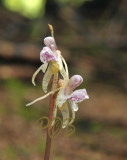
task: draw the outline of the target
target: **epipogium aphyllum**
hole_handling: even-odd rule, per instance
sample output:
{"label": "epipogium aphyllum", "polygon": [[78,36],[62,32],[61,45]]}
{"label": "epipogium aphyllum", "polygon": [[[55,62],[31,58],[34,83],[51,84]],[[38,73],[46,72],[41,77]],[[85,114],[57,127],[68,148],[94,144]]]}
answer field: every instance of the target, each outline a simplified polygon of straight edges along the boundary
{"label": "epipogium aphyllum", "polygon": [[[45,93],[47,93],[43,96],[36,99],[30,103],[25,106],[30,106],[36,102],[41,100],[51,95],[50,98],[50,108],[49,119],[51,123],[50,128],[51,131],[54,124],[55,118],[57,114],[57,110],[58,108],[61,112],[63,119],[63,121],[62,128],[66,128],[66,127],[74,122],[75,117],[75,113],[78,109],[78,105],[76,105],[86,99],[90,99],[86,91],[86,89],[81,89],[75,90],[75,88],[79,86],[83,81],[83,78],[79,75],[75,75],[70,78],[69,77],[68,67],[65,61],[57,47],[54,37],[53,27],[50,24],[49,27],[51,32],[51,36],[49,37],[44,38],[44,42],[45,46],[40,53],[40,61],[43,63],[33,75],[32,80],[33,85],[35,86],[35,79],[38,73],[41,71],[45,74],[44,75],[42,82],[42,88]],[[47,138],[45,154],[44,160],[49,160],[51,141],[51,135],[50,137],[47,131]],[[48,93],[47,92],[49,83],[52,80],[51,90]],[[72,116],[70,119],[69,106],[72,112],[71,114]],[[61,74],[62,78],[61,80],[59,77],[59,73]]]}

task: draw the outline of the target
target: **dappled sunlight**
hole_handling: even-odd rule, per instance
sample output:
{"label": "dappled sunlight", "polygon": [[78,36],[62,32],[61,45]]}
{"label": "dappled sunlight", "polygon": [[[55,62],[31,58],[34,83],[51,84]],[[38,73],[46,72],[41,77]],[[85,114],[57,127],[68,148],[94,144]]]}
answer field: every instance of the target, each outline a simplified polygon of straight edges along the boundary
{"label": "dappled sunlight", "polygon": [[42,16],[44,13],[45,0],[17,0],[19,1],[15,0],[3,0],[3,4],[4,4],[6,8],[12,11],[15,11],[25,16],[26,17],[31,19],[36,18],[40,15]]}

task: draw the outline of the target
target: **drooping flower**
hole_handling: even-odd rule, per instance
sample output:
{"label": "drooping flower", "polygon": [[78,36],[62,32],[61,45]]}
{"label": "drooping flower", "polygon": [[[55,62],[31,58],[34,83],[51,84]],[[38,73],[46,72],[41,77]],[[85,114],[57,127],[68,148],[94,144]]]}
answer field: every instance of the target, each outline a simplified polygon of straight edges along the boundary
{"label": "drooping flower", "polygon": [[[44,74],[45,73],[42,83],[42,87],[45,93],[47,92],[47,88],[50,80],[53,74],[54,76],[54,82],[57,81],[58,77],[58,72],[60,72],[60,73],[64,79],[68,80],[69,79],[68,68],[66,63],[64,59],[61,54],[61,53],[57,48],[55,41],[56,40],[52,37],[46,37],[44,40],[44,44],[47,46],[43,47],[42,51],[40,53],[40,59],[43,64],[42,64],[34,74],[32,78],[32,82],[35,87],[36,83],[35,85],[35,79],[40,70],[42,70]],[[65,66],[65,68],[63,67]],[[63,65],[64,63],[64,66]]]}
{"label": "drooping flower", "polygon": [[[76,105],[86,99],[89,99],[89,97],[86,91],[86,89],[79,89],[74,91],[74,89],[80,85],[83,81],[83,78],[79,75],[73,75],[68,81],[60,79],[58,83],[59,87],[59,88],[56,89],[37,99],[28,104],[27,105],[27,106],[32,105],[32,104],[45,98],[51,94],[53,94],[57,91],[58,91],[55,105],[54,110],[53,117],[54,121],[57,113],[57,108],[59,108],[63,117],[63,126],[61,127],[65,128],[68,124],[74,123],[73,122],[75,118],[75,113],[78,109],[78,105]],[[69,121],[70,119],[69,107],[68,104],[70,105],[72,112],[72,116],[71,121]],[[53,121],[52,125],[54,123]]]}
{"label": "drooping flower", "polygon": [[[86,99],[89,99],[89,97],[86,91],[86,89],[79,89],[74,91],[75,88],[77,87],[83,82],[83,78],[79,75],[75,75],[70,78],[70,79],[66,84],[65,81],[61,80],[59,80],[58,84],[59,82],[60,89],[57,96],[56,103],[56,107],[58,107],[61,111],[63,118],[63,128],[64,128],[69,124],[73,123],[73,122],[75,118],[75,113],[78,109],[78,105],[76,105]],[[70,105],[72,112],[72,117],[70,122],[69,123],[70,116],[69,111],[68,104]],[[54,117],[56,114],[57,113],[54,113]],[[57,111],[56,109],[55,112]]]}
{"label": "drooping flower", "polygon": [[[72,124],[75,118],[75,113],[78,109],[78,105],[76,105],[86,99],[89,99],[89,96],[87,94],[86,89],[81,89],[75,90],[75,88],[79,86],[83,81],[83,78],[79,75],[75,75],[73,76],[69,79],[68,67],[64,59],[61,54],[61,52],[57,49],[57,45],[56,45],[53,33],[53,29],[51,25],[49,25],[49,27],[51,31],[52,37],[46,37],[44,40],[45,48],[44,46],[42,50],[40,53],[40,61],[43,63],[34,74],[32,78],[32,81],[33,85],[37,85],[35,83],[35,79],[38,73],[42,70],[43,73],[45,73],[42,83],[42,87],[45,93],[47,92],[48,85],[50,81],[52,76],[53,76],[53,82],[51,86],[51,91],[49,92],[45,95],[36,99],[30,103],[25,106],[30,106],[36,102],[41,100],[52,94],[56,93],[54,101],[55,102],[54,107],[53,116],[51,125],[54,125],[55,120],[58,108],[61,112],[63,119],[63,123],[62,127],[64,128],[68,125]],[[58,73],[59,71],[62,76],[62,80],[61,78],[58,82]],[[70,106],[72,113],[70,117],[69,106]]]}

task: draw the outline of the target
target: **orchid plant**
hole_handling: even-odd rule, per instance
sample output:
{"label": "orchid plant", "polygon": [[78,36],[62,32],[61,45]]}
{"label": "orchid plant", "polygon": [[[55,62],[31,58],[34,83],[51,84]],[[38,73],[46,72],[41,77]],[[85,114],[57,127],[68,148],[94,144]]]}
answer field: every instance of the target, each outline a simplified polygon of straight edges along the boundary
{"label": "orchid plant", "polygon": [[[51,36],[44,39],[44,42],[45,46],[40,53],[40,61],[43,63],[37,70],[33,75],[32,80],[33,85],[36,86],[35,79],[37,75],[41,70],[44,74],[44,76],[42,82],[42,88],[43,90],[46,94],[43,96],[36,99],[27,105],[28,106],[32,105],[32,104],[45,98],[50,95],[51,95],[51,100],[53,100],[52,107],[50,108],[50,112],[51,128],[54,124],[54,123],[57,113],[58,108],[61,112],[63,119],[63,121],[62,128],[66,128],[66,127],[74,122],[75,117],[75,113],[78,109],[78,103],[79,103],[86,99],[90,99],[86,91],[86,89],[82,89],[74,90],[83,82],[83,78],[79,75],[75,75],[70,78],[69,77],[68,67],[65,61],[57,47],[54,37],[53,27],[50,24],[49,27],[51,32]],[[48,151],[49,145],[47,141],[47,145],[45,155],[45,160],[48,160],[49,154],[49,149]],[[51,89],[52,90],[47,93],[48,90],[48,85],[52,78],[52,84]],[[69,107],[70,106],[72,112],[72,116],[70,119]],[[59,73],[61,74],[62,78],[61,80],[59,77]],[[49,136],[46,140],[48,141]],[[55,95],[54,97],[52,96]]]}
{"label": "orchid plant", "polygon": [[[60,51],[57,48],[54,37],[53,33],[53,29],[51,25],[49,25],[52,35],[52,37],[46,37],[44,40],[45,47],[43,47],[42,51],[40,53],[40,61],[43,63],[34,74],[32,78],[32,82],[35,87],[36,83],[35,85],[35,79],[38,73],[42,70],[43,73],[45,73],[42,83],[42,87],[44,92],[46,93],[47,92],[47,88],[53,74],[54,76],[54,86],[56,89],[56,82],[58,78],[58,71],[59,71],[63,78],[63,79],[67,81],[69,79],[68,68],[66,62],[62,56]],[[63,64],[64,62],[65,68],[64,70]]]}

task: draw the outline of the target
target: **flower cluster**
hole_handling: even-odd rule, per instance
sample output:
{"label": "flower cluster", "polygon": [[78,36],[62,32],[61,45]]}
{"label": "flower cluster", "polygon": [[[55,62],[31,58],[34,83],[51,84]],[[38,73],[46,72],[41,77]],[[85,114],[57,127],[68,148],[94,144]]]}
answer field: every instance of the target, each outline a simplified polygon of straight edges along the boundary
{"label": "flower cluster", "polygon": [[[73,122],[75,118],[75,113],[78,109],[78,105],[76,105],[86,99],[89,99],[89,96],[87,94],[86,89],[81,89],[75,90],[75,88],[79,86],[83,81],[83,79],[80,75],[76,75],[72,76],[69,80],[69,77],[68,68],[66,62],[62,56],[60,51],[57,48],[53,34],[53,29],[51,25],[49,25],[52,35],[51,37],[46,37],[44,40],[45,48],[44,46],[42,50],[40,53],[40,61],[43,63],[34,74],[32,78],[32,82],[35,87],[36,83],[35,85],[35,79],[38,73],[42,70],[43,73],[45,73],[42,83],[42,88],[45,93],[47,92],[49,83],[53,75],[53,82],[51,91],[49,92],[45,95],[35,100],[28,104],[27,105],[27,106],[31,105],[36,102],[45,98],[51,94],[53,94],[56,92],[57,94],[55,102],[53,117],[55,119],[57,112],[58,107],[61,112],[63,119],[63,128],[64,128],[69,124],[73,123]],[[70,121],[69,105],[70,106],[72,113],[72,117]],[[58,79],[58,73],[60,73],[62,77],[62,79]]]}

